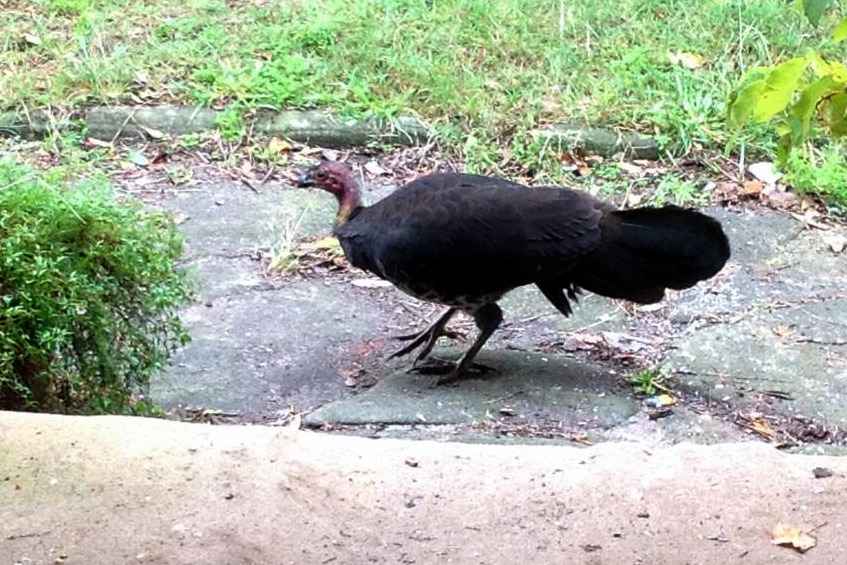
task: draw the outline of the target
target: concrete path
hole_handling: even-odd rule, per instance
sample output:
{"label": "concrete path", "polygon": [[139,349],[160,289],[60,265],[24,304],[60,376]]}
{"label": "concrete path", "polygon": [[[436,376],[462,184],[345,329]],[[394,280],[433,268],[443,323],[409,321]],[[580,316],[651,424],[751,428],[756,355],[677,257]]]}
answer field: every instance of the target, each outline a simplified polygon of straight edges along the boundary
{"label": "concrete path", "polygon": [[[184,312],[195,340],[177,355],[169,371],[155,380],[151,395],[168,409],[191,408],[221,410],[244,422],[283,421],[294,413],[304,413],[306,425],[350,430],[374,436],[565,440],[646,439],[657,442],[688,440],[708,443],[750,437],[747,428],[756,427],[787,445],[840,442],[838,428],[847,424],[847,253],[834,253],[823,238],[833,233],[808,228],[796,218],[775,211],[710,211],[723,222],[732,242],[733,258],[720,276],[686,292],[674,293],[659,306],[632,311],[618,303],[593,296],[584,297],[570,320],[562,317],[533,289],[519,289],[503,301],[507,321],[479,358],[497,370],[491,377],[430,391],[428,378],[407,373],[408,360],[384,361],[396,345],[387,338],[419,327],[439,309],[416,301],[391,288],[376,286],[364,272],[322,273],[318,276],[267,279],[254,255],[292,232],[297,240],[329,234],[336,204],[327,194],[271,184],[257,193],[240,184],[206,183],[167,195],[161,204],[188,219],[181,225],[188,237],[188,261],[199,272],[202,299]],[[679,403],[661,414],[648,410],[625,381],[644,366],[660,367],[673,378],[669,382]],[[366,186],[373,200],[391,192],[392,186]],[[439,354],[456,355],[465,344],[453,344]]]}
{"label": "concrete path", "polygon": [[[641,443],[606,443],[587,449],[564,446],[507,446],[363,439],[259,426],[215,426],[118,417],[77,418],[0,412],[0,563],[36,565],[187,564],[365,564],[372,563],[551,564],[758,564],[789,563],[842,564],[847,550],[847,460],[835,457],[787,455],[760,443],[697,446],[686,443],[654,450]],[[803,554],[771,543],[772,532],[780,523],[810,531],[817,545]]]}

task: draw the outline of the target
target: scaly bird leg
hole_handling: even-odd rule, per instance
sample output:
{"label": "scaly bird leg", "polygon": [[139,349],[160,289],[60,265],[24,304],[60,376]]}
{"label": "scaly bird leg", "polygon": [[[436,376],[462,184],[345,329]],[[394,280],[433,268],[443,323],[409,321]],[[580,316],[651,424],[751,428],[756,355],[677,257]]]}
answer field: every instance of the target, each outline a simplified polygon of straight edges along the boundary
{"label": "scaly bird leg", "polygon": [[492,303],[484,306],[476,311],[473,316],[480,332],[472,345],[455,364],[448,364],[441,362],[417,369],[421,372],[428,373],[445,373],[437,378],[430,386],[434,387],[443,384],[454,382],[463,378],[472,370],[479,372],[486,372],[492,369],[482,365],[474,364],[473,360],[487,341],[499,326],[503,318],[502,311],[496,304]]}
{"label": "scaly bird leg", "polygon": [[427,357],[432,350],[439,337],[443,336],[455,339],[457,334],[445,329],[446,325],[453,316],[457,312],[457,308],[448,308],[426,329],[419,333],[403,336],[399,336],[394,338],[403,341],[412,340],[411,343],[392,354],[388,359],[391,359],[405,355],[417,348],[423,345],[423,349],[419,352],[414,362],[417,363]]}

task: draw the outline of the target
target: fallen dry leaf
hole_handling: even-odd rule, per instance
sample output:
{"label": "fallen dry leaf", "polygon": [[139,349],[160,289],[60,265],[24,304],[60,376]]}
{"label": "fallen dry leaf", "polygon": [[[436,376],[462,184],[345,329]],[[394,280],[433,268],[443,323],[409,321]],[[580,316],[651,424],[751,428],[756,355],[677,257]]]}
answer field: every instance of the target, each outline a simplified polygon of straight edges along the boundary
{"label": "fallen dry leaf", "polygon": [[354,387],[358,385],[358,378],[364,374],[364,370],[360,368],[359,369],[345,370],[338,370],[338,373],[343,377],[344,381],[344,385],[348,387]]}
{"label": "fallen dry leaf", "polygon": [[366,279],[358,279],[351,281],[352,285],[357,287],[369,289],[388,288],[393,286],[391,282],[384,280],[376,278],[368,278]]}
{"label": "fallen dry leaf", "polygon": [[772,544],[777,545],[790,547],[802,553],[815,546],[817,542],[816,538],[799,528],[784,524],[779,524],[772,530]]}
{"label": "fallen dry leaf", "polygon": [[383,340],[379,338],[375,338],[361,344],[357,346],[357,352],[363,357],[367,357],[380,348]]}
{"label": "fallen dry leaf", "polygon": [[761,413],[753,412],[748,415],[737,415],[736,418],[735,423],[746,429],[759,435],[766,439],[771,440],[775,437],[775,433]]}
{"label": "fallen dry leaf", "polygon": [[792,208],[797,205],[799,199],[795,193],[786,191],[774,190],[766,195],[767,203],[771,206],[778,209],[787,209]]}
{"label": "fallen dry leaf", "polygon": [[763,420],[755,420],[750,423],[750,428],[757,433],[766,437],[773,437],[774,433],[773,429]]}
{"label": "fallen dry leaf", "polygon": [[339,161],[340,153],[337,151],[329,149],[323,149],[319,152],[324,159],[332,161]]}
{"label": "fallen dry leaf", "polygon": [[809,209],[803,215],[792,213],[790,215],[799,221],[804,222],[806,229],[813,228],[828,231],[829,227],[817,221],[817,219],[821,214],[815,210]]}
{"label": "fallen dry leaf", "polygon": [[96,138],[89,137],[85,141],[87,145],[92,147],[107,148],[112,148],[112,142],[100,140]]}
{"label": "fallen dry leaf", "polygon": [[584,159],[579,156],[569,153],[562,153],[560,157],[560,161],[564,170],[570,172],[574,173],[580,176],[584,176],[589,175],[592,171],[590,164]]}
{"label": "fallen dry leaf", "polygon": [[675,53],[669,53],[668,57],[671,63],[681,65],[691,70],[694,70],[703,66],[705,62],[705,57],[691,53],[678,51]]}
{"label": "fallen dry leaf", "polygon": [[623,171],[632,176],[639,176],[643,174],[644,170],[643,168],[639,166],[625,161],[618,162],[618,167]]}
{"label": "fallen dry leaf", "polygon": [[651,397],[645,400],[645,404],[649,407],[654,408],[660,408],[674,405],[677,403],[677,399],[671,395],[667,394],[662,394],[657,396]]}
{"label": "fallen dry leaf", "polygon": [[384,168],[375,161],[372,160],[365,163],[364,168],[368,173],[374,176],[380,176],[389,174],[389,171]]}
{"label": "fallen dry leaf", "polygon": [[[299,154],[305,157],[310,157],[316,155],[322,154],[324,157],[331,152],[337,157],[337,152],[333,152],[330,150],[326,150],[320,147],[312,146],[303,148]],[[337,160],[335,159],[327,159],[330,160]]]}
{"label": "fallen dry leaf", "polygon": [[272,155],[279,155],[283,153],[289,152],[293,149],[293,145],[288,141],[282,138],[278,137],[272,137],[268,144],[268,149]]}
{"label": "fallen dry leaf", "polygon": [[156,140],[160,140],[166,137],[167,134],[157,129],[144,126],[140,126],[140,130],[141,129],[151,138]]}
{"label": "fallen dry leaf", "polygon": [[781,338],[786,338],[790,335],[791,331],[791,326],[787,324],[783,324],[778,326],[772,330],[775,335]]}
{"label": "fallen dry leaf", "polygon": [[673,405],[677,402],[676,398],[670,395],[666,394],[662,394],[658,396],[659,406],[668,406]]}
{"label": "fallen dry leaf", "polygon": [[764,189],[764,186],[762,182],[758,180],[752,180],[750,181],[745,181],[742,186],[741,190],[739,191],[739,195],[743,197],[749,197],[753,198],[757,197],[761,194]]}
{"label": "fallen dry leaf", "polygon": [[328,236],[317,240],[313,242],[314,249],[336,250],[340,250],[340,242],[336,237],[332,236]]}
{"label": "fallen dry leaf", "polygon": [[561,111],[561,107],[560,103],[556,100],[549,97],[545,97],[541,102],[541,109],[546,113],[553,114],[557,114]]}

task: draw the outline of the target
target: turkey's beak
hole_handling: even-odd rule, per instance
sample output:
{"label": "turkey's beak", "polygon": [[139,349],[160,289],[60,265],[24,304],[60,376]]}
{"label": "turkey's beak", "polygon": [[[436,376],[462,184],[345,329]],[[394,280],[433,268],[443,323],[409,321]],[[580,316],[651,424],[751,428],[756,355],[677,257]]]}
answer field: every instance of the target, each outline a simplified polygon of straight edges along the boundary
{"label": "turkey's beak", "polygon": [[298,180],[297,187],[301,188],[305,188],[314,186],[314,181],[311,174],[311,171],[306,171],[301,174]]}

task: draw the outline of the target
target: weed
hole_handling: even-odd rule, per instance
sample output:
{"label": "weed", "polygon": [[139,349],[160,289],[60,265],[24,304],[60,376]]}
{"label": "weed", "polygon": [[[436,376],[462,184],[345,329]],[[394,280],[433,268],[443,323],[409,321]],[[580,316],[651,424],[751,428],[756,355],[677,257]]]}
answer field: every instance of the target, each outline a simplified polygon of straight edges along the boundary
{"label": "weed", "polygon": [[801,195],[806,194],[818,196],[843,209],[847,207],[847,144],[832,142],[820,148],[806,146],[805,151],[799,150],[790,153],[784,167],[785,171],[784,181],[788,183]]}
{"label": "weed", "polygon": [[659,205],[669,203],[683,206],[696,204],[701,205],[708,202],[708,197],[693,181],[684,179],[672,175],[663,177],[651,198],[651,204]]}
{"label": "weed", "polygon": [[276,272],[286,273],[296,270],[298,259],[295,249],[298,233],[306,212],[302,210],[299,214],[288,216],[281,221],[273,223],[271,227],[271,236],[269,269]]}
{"label": "weed", "polygon": [[647,396],[652,396],[656,394],[660,391],[667,393],[671,393],[672,391],[669,385],[669,377],[667,371],[663,369],[659,370],[652,368],[644,368],[627,381],[633,386],[635,393]]}
{"label": "weed", "polygon": [[221,137],[226,140],[232,140],[239,139],[244,133],[243,109],[238,106],[231,106],[219,114],[216,120],[216,124],[220,130]]}

